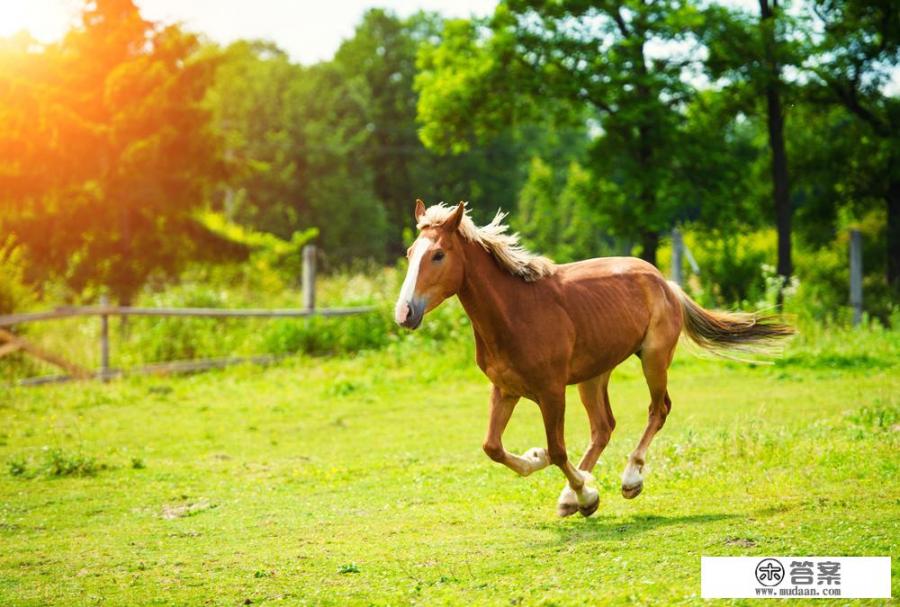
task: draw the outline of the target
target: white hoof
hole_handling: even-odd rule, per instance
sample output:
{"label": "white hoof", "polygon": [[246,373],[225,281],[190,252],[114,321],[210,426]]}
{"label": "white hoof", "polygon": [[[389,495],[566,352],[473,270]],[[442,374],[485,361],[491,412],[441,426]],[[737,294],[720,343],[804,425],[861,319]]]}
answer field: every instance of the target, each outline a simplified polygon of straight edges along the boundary
{"label": "white hoof", "polygon": [[560,494],[557,504],[557,512],[558,516],[563,517],[571,516],[579,510],[578,500],[574,490],[566,483]]}
{"label": "white hoof", "polygon": [[642,466],[630,461],[622,474],[622,494],[627,499],[632,499],[638,496],[641,492],[643,487]]}
{"label": "white hoof", "polygon": [[579,470],[584,482],[581,492],[576,492],[567,482],[562,490],[558,499],[557,506],[557,514],[562,517],[568,516],[580,511],[582,515],[589,516],[595,512],[599,504],[599,493],[594,486],[595,480],[592,474],[585,471]]}
{"label": "white hoof", "polygon": [[529,474],[547,467],[550,465],[550,459],[546,449],[537,447],[530,449],[523,454],[522,457],[528,467],[528,472]]}

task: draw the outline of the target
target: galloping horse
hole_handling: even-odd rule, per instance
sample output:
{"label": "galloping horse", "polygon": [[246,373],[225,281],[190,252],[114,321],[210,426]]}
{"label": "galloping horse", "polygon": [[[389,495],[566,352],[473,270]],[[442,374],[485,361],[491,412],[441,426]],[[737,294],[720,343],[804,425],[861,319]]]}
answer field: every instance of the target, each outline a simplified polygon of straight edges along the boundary
{"label": "galloping horse", "polygon": [[[577,511],[588,517],[596,511],[600,502],[591,472],[616,426],[606,390],[612,370],[631,355],[639,356],[650,393],[649,421],[639,443],[629,457],[622,478],[622,495],[630,500],[642,492],[645,455],[654,435],[663,427],[672,406],[667,390],[667,372],[682,330],[699,345],[710,350],[753,349],[793,333],[791,328],[766,315],[704,311],[674,283],[666,281],[656,267],[640,259],[623,257],[602,258],[557,265],[546,258],[530,254],[519,244],[517,235],[508,233],[499,211],[491,223],[479,229],[468,216],[464,202],[453,208],[442,204],[427,207],[417,199],[415,213],[419,236],[408,251],[409,267],[394,311],[397,324],[416,330],[425,314],[453,295],[457,295],[473,325],[478,365],[493,384],[488,429],[483,449],[490,458],[525,476],[553,464],[568,478],[557,503],[557,514],[567,517]],[[534,448],[519,456],[505,450],[500,439],[515,407],[522,396],[538,403],[545,427],[547,448]],[[564,438],[565,387],[576,383],[591,426],[591,444],[576,468],[568,459]]]}

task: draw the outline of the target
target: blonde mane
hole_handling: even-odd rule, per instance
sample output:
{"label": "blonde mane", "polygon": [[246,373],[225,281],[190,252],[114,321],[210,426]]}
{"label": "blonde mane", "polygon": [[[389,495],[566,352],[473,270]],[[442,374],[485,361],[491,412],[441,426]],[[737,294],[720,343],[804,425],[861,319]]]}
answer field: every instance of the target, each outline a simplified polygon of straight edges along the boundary
{"label": "blonde mane", "polygon": [[[507,215],[498,210],[492,221],[483,227],[477,227],[469,216],[467,207],[459,227],[460,234],[467,240],[478,244],[493,256],[502,267],[512,274],[530,282],[555,274],[556,268],[554,262],[546,257],[532,254],[522,246],[517,233],[507,233],[509,226],[501,222]],[[417,225],[418,229],[440,226],[457,207],[441,203],[427,208]]]}

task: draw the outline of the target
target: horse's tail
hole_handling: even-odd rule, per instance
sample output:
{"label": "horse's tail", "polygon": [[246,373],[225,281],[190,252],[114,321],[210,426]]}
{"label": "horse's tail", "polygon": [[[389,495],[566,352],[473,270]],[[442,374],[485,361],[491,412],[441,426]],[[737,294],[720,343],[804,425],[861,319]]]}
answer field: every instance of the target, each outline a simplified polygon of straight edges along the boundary
{"label": "horse's tail", "polygon": [[681,301],[684,324],[683,332],[700,347],[721,355],[730,350],[734,350],[755,353],[770,353],[780,340],[795,334],[794,328],[784,323],[775,315],[768,314],[712,311],[704,309],[689,297],[678,284],[670,281],[670,285]]}

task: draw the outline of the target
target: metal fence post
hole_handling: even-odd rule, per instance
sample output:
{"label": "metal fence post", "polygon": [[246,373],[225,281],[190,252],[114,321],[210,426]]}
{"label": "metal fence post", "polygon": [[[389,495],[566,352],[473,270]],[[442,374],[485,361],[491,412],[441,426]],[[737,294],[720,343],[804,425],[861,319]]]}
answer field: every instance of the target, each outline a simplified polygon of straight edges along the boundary
{"label": "metal fence post", "polygon": [[680,286],[683,286],[682,269],[682,262],[684,247],[682,235],[679,229],[676,227],[672,229],[671,238],[672,243],[671,274],[671,279]]}
{"label": "metal fence post", "polygon": [[[101,315],[101,377],[104,382],[108,381],[110,368],[109,361],[109,316],[105,313]],[[109,306],[109,301],[107,295],[102,295],[100,299],[100,305],[104,307]]]}
{"label": "metal fence post", "polygon": [[303,302],[304,308],[311,312],[315,309],[315,284],[316,262],[316,247],[313,245],[306,245],[303,249],[303,259],[302,280]]}
{"label": "metal fence post", "polygon": [[862,284],[863,274],[862,236],[859,230],[851,228],[850,233],[850,303],[853,308],[853,325],[856,326],[860,324],[862,316],[863,304],[863,288]]}

